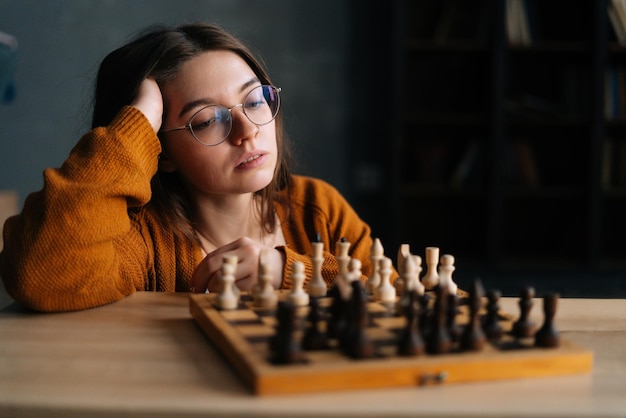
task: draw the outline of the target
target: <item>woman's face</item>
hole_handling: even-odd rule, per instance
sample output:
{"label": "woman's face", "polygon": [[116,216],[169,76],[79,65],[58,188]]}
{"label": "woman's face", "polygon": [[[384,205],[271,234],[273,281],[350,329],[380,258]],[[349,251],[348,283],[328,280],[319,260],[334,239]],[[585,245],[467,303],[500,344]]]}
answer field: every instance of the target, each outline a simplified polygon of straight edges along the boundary
{"label": "woman's face", "polygon": [[[164,152],[160,166],[162,170],[179,173],[192,194],[207,196],[251,193],[263,189],[272,181],[277,161],[277,147],[275,121],[262,126],[256,126],[243,114],[242,106],[232,109],[232,128],[226,140],[217,146],[205,146],[196,141],[188,129],[164,133],[163,145]],[[252,70],[245,61],[233,52],[220,50],[206,52],[186,62],[176,76],[161,86],[166,112],[162,128],[166,130],[186,125],[197,111],[211,103],[229,108],[242,103],[250,91],[261,84]]]}

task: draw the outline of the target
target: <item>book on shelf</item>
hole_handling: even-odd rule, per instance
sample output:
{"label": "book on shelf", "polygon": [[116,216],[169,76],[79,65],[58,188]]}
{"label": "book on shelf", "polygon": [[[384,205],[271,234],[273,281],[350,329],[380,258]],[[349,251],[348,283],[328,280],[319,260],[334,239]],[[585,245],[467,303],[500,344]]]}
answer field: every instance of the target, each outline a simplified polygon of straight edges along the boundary
{"label": "book on shelf", "polygon": [[506,0],[506,25],[508,41],[512,45],[529,46],[533,40],[533,36],[531,32],[531,23],[529,19],[529,8],[531,8],[529,0]]}
{"label": "book on shelf", "polygon": [[621,45],[626,46],[626,0],[610,0],[607,7],[608,7],[607,13],[618,43]]}

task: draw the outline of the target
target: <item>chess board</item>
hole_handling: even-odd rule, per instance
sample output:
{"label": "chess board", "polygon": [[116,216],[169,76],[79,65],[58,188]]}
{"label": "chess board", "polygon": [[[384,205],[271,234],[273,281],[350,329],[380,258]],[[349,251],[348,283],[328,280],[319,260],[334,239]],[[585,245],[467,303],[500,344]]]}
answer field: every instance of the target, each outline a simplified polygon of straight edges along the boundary
{"label": "chess board", "polygon": [[[280,365],[271,363],[268,341],[275,332],[276,320],[273,310],[254,307],[250,295],[242,294],[237,310],[219,310],[213,302],[217,294],[191,294],[190,299],[190,313],[199,326],[255,395],[265,395],[343,390],[417,386],[503,379],[526,378],[587,373],[591,371],[593,355],[590,351],[562,338],[558,348],[537,348],[505,336],[496,344],[489,344],[479,352],[452,352],[444,354],[424,354],[414,357],[403,357],[396,354],[396,341],[406,319],[398,315],[390,304],[368,301],[369,324],[366,331],[376,348],[376,357],[359,360],[352,359],[335,349],[304,352],[303,362]],[[468,314],[461,304],[457,321],[461,325],[468,322]],[[511,330],[513,316],[502,315],[503,330]],[[298,315],[304,321],[309,307],[299,307]],[[320,305],[324,310],[330,303],[330,298],[321,298]],[[287,294],[279,291],[279,299]]]}

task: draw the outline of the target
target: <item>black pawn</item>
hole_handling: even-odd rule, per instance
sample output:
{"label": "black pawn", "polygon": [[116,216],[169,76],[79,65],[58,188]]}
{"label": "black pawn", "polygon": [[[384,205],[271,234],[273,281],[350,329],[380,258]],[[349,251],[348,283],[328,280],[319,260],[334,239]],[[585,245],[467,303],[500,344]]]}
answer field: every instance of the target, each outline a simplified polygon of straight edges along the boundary
{"label": "black pawn", "polygon": [[270,346],[271,361],[276,364],[290,364],[297,363],[302,361],[302,352],[298,343],[295,337],[295,333],[297,329],[297,319],[295,305],[285,301],[280,301],[277,308],[277,312],[276,316],[277,320],[276,332],[269,342]]}
{"label": "black pawn", "polygon": [[419,323],[419,295],[414,291],[409,291],[407,294],[407,304],[403,312],[406,319],[406,326],[402,331],[398,342],[397,351],[400,356],[416,356],[422,354],[424,351],[424,342],[420,334]]}
{"label": "black pawn", "polygon": [[452,343],[446,326],[447,310],[447,286],[437,286],[435,290],[436,295],[435,304],[431,321],[430,331],[426,341],[426,348],[428,353],[433,354],[441,354],[449,352],[451,349]]}
{"label": "black pawn", "polygon": [[320,310],[318,298],[312,297],[311,296],[309,306],[309,312],[307,318],[308,325],[302,340],[302,348],[306,350],[322,350],[328,348],[326,333],[321,330],[320,325],[322,317],[322,314]]}
{"label": "black pawn", "polygon": [[341,340],[341,347],[348,356],[354,359],[362,359],[374,357],[374,346],[372,342],[366,334],[366,329],[369,323],[369,317],[367,309],[367,298],[360,280],[351,281],[352,293],[349,303],[350,308],[345,335]]}
{"label": "black pawn", "polygon": [[499,341],[503,334],[503,329],[500,323],[499,310],[500,312],[499,301],[501,296],[501,292],[497,290],[490,290],[487,294],[487,301],[486,314],[483,321],[483,329],[485,334],[490,341]]}
{"label": "black pawn", "polygon": [[513,324],[512,333],[515,338],[522,339],[532,337],[534,332],[535,324],[529,319],[531,310],[533,306],[533,299],[535,295],[535,291],[533,287],[527,287],[521,290],[519,303],[520,311],[520,315],[517,321]]}
{"label": "black pawn", "polygon": [[447,308],[446,325],[451,339],[455,344],[459,340],[462,333],[461,328],[457,322],[456,317],[459,312],[458,307],[458,298],[457,294],[453,293],[448,295]]}
{"label": "black pawn", "polygon": [[335,339],[339,338],[345,332],[347,320],[347,301],[344,300],[338,284],[336,282],[329,290],[327,295],[331,298],[331,303],[329,309],[329,316],[327,324],[327,334],[328,338]]}
{"label": "black pawn", "polygon": [[554,318],[558,303],[559,295],[554,293],[544,296],[543,300],[544,322],[542,326],[535,335],[535,347],[554,348],[559,346],[560,341],[559,334],[554,325]]}
{"label": "black pawn", "polygon": [[484,290],[480,281],[475,279],[469,293],[469,313],[470,317],[467,325],[461,338],[461,350],[468,351],[478,351],[482,349],[486,342],[486,337],[482,330],[480,318],[480,310],[482,306],[482,300],[484,296]]}

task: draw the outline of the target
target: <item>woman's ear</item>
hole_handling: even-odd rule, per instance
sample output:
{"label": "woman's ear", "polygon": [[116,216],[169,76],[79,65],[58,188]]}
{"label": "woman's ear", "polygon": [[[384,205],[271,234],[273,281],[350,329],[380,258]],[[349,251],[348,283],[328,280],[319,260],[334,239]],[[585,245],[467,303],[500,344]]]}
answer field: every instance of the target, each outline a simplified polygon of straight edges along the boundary
{"label": "woman's ear", "polygon": [[176,167],[172,161],[168,158],[166,153],[163,152],[159,155],[158,160],[158,166],[159,170],[164,172],[171,173],[175,172],[176,171]]}

